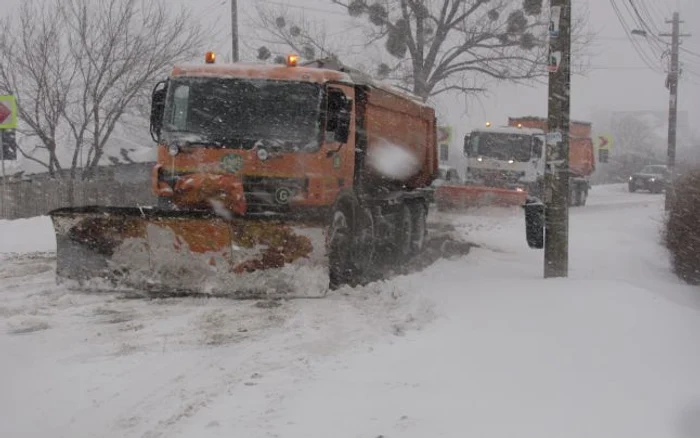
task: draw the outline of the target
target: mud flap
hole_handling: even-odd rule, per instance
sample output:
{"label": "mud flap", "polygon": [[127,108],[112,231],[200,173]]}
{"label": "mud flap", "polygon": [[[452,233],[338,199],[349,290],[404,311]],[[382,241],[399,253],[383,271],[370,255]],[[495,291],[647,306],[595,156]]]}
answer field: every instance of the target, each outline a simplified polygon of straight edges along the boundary
{"label": "mud flap", "polygon": [[57,247],[57,280],[73,288],[92,290],[129,290],[161,295],[178,295],[201,294],[237,298],[320,297],[328,293],[329,279],[324,225],[264,218],[224,218],[208,212],[191,212],[167,211],[150,208],[108,207],[80,207],[54,210],[49,213],[54,225]]}

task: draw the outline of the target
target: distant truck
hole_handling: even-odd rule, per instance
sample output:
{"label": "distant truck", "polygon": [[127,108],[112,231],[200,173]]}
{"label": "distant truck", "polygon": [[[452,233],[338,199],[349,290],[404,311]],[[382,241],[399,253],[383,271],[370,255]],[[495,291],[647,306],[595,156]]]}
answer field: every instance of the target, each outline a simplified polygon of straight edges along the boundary
{"label": "distant truck", "polygon": [[[465,137],[464,151],[467,161],[467,181],[473,184],[507,190],[526,191],[529,195],[542,199],[544,195],[544,179],[546,155],[546,141],[547,119],[538,117],[510,117],[506,127],[492,127],[488,123],[486,128],[475,129]],[[591,129],[592,125],[586,122],[570,121],[569,159],[570,177],[570,206],[585,206],[590,187],[589,178],[595,169],[595,160]]]}

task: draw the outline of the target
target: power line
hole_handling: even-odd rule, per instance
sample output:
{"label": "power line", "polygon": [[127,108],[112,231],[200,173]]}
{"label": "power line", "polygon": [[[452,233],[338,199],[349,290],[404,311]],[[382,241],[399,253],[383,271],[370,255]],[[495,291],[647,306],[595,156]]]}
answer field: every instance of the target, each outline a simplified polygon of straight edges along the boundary
{"label": "power line", "polygon": [[278,1],[270,0],[256,0],[257,3],[263,3],[273,5],[286,7],[305,11],[309,11],[322,12],[326,14],[337,15],[341,15],[347,18],[352,18],[346,13],[335,10],[322,9],[318,8],[303,6],[294,5]]}
{"label": "power line", "polygon": [[653,66],[654,62],[649,60],[648,55],[643,51],[639,45],[637,40],[633,37],[632,33],[617,4],[614,0],[610,0],[610,3],[623,29],[627,35],[628,39],[632,44],[635,50],[644,63],[652,70],[657,71],[662,73],[663,71],[659,66]]}
{"label": "power line", "polygon": [[687,54],[700,58],[700,53],[695,52],[685,48],[681,47],[680,50]]}
{"label": "power line", "polygon": [[659,41],[664,45],[668,44],[655,34],[659,31],[651,28],[651,27],[642,16],[639,10],[633,0],[628,0],[629,4],[628,11],[630,10],[629,8],[631,7],[631,12],[633,12],[639,20],[639,23],[644,30],[644,27],[647,31],[647,38],[650,34],[652,36],[652,40],[659,42]]}

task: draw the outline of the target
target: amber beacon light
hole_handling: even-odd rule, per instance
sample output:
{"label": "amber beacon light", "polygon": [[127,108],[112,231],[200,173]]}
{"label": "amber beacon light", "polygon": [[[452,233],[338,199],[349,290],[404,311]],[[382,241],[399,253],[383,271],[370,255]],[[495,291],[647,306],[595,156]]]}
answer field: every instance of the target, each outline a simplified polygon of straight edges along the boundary
{"label": "amber beacon light", "polygon": [[292,67],[293,67],[297,66],[298,62],[298,55],[292,54],[291,54],[287,56],[287,66]]}
{"label": "amber beacon light", "polygon": [[211,51],[205,53],[205,61],[207,64],[211,64],[215,63],[216,57],[216,56],[215,52]]}

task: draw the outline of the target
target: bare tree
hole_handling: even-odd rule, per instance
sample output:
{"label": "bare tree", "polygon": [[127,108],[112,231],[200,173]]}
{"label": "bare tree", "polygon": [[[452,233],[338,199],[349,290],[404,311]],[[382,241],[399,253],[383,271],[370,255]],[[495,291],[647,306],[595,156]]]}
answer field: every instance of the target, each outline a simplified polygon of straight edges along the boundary
{"label": "bare tree", "polygon": [[[87,153],[83,178],[92,175],[104,154],[106,145],[119,121],[132,109],[170,65],[191,59],[204,40],[205,34],[199,25],[192,22],[186,9],[171,15],[172,8],[163,0],[60,0],[46,3],[34,0],[26,0],[15,16],[11,16],[0,22],[0,90],[18,97],[19,114],[24,133],[36,138],[49,155],[46,161],[21,151],[24,156],[42,164],[53,174],[63,169],[70,169],[71,181],[76,177],[79,157],[85,148]],[[70,162],[61,162],[58,151],[71,151]]]}
{"label": "bare tree", "polygon": [[[331,3],[343,9],[352,17],[365,19],[367,28],[363,28],[368,46],[383,42],[384,62],[377,62],[374,75],[395,80],[400,87],[415,94],[425,100],[448,91],[467,93],[482,91],[484,83],[489,80],[516,82],[528,82],[546,77],[548,22],[548,11],[543,0],[327,0]],[[274,38],[274,42],[288,46],[298,51],[301,43],[305,46],[315,45],[325,48],[301,25],[290,26],[282,11],[274,20],[271,11],[258,8],[262,24]],[[586,14],[579,16],[575,28],[575,46],[584,47],[591,36],[583,31]],[[259,49],[264,53],[270,52],[266,45]]]}
{"label": "bare tree", "polygon": [[659,145],[665,145],[665,139],[659,136],[650,123],[642,117],[633,114],[629,114],[619,118],[611,118],[609,114],[602,118],[601,122],[594,125],[599,132],[609,132],[613,138],[613,145],[608,163],[599,166],[594,175],[593,180],[597,183],[625,182],[631,174],[638,171],[644,166],[650,164],[663,164],[665,160],[665,151]]}
{"label": "bare tree", "polygon": [[46,167],[53,177],[61,168],[61,164],[57,157],[57,137],[75,72],[67,60],[68,52],[63,43],[65,39],[65,31],[51,10],[33,2],[27,2],[22,4],[18,17],[6,17],[0,24],[0,89],[3,94],[14,94],[19,102],[18,109],[19,117],[26,126],[21,132],[37,138],[41,148],[45,149],[48,155],[45,160],[26,153],[22,148],[17,148],[25,157]]}
{"label": "bare tree", "polygon": [[330,58],[337,57],[336,50],[332,48],[324,26],[312,20],[308,19],[302,14],[293,18],[287,8],[267,8],[264,3],[256,3],[260,23],[257,27],[270,35],[256,35],[257,39],[265,44],[257,49],[257,59],[264,61],[271,61],[277,63],[285,63],[285,56],[281,54],[272,52],[267,45],[275,45],[281,42],[304,60],[311,61],[319,57]]}

